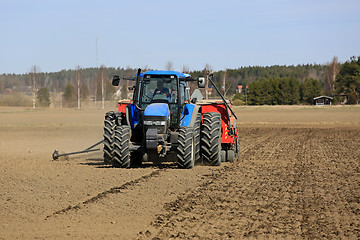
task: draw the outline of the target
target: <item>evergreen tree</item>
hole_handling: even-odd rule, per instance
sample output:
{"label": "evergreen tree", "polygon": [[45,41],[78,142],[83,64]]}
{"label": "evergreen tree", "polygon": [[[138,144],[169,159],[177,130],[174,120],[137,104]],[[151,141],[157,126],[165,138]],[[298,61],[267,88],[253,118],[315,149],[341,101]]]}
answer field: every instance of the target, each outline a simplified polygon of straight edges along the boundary
{"label": "evergreen tree", "polygon": [[339,94],[344,94],[348,95],[350,104],[354,104],[358,103],[360,94],[360,55],[357,59],[353,57],[348,61],[343,64],[340,69],[340,71],[336,78],[335,86],[336,88],[336,92]]}
{"label": "evergreen tree", "polygon": [[49,93],[48,88],[40,88],[37,93],[37,99],[39,106],[44,107],[49,107],[50,103],[50,97]]}
{"label": "evergreen tree", "polygon": [[305,79],[305,80],[300,86],[300,101],[304,103],[313,104],[313,98],[320,96],[322,93],[322,88],[320,82],[314,79]]}
{"label": "evergreen tree", "polygon": [[248,96],[249,100],[249,104],[262,105],[278,105],[278,104],[282,105],[287,104],[287,105],[298,104],[299,102],[300,95],[299,91],[299,87],[300,83],[297,79],[285,77],[286,78],[265,79],[251,83],[249,86]]}
{"label": "evergreen tree", "polygon": [[76,97],[74,87],[71,83],[68,83],[65,88],[64,95],[63,93],[64,105],[66,107],[75,107],[76,103]]}
{"label": "evergreen tree", "polygon": [[251,83],[250,82],[248,89],[248,94],[247,92],[248,98],[248,104],[251,105],[260,105],[260,98],[261,92],[260,94],[261,88],[261,86],[260,81],[256,81]]}

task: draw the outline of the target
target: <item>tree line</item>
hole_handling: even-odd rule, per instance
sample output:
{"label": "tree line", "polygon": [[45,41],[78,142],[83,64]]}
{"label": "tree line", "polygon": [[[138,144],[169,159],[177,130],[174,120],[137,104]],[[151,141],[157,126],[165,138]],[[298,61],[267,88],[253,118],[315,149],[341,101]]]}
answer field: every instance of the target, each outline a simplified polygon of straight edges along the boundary
{"label": "tree line", "polygon": [[[348,104],[358,104],[360,96],[360,56],[358,57],[351,57],[350,60],[342,64],[339,63],[336,57],[329,64],[322,66],[315,66],[312,68],[308,65],[301,66],[292,71],[286,71],[280,70],[281,74],[275,74],[272,71],[266,72],[270,69],[282,69],[277,66],[261,70],[263,77],[248,84],[248,89],[245,93],[245,96],[241,94],[236,94],[233,99],[238,101],[242,104],[257,105],[282,105],[305,104],[313,104],[314,98],[324,94],[333,98],[335,103],[340,102]],[[286,69],[290,70],[291,68]]]}
{"label": "tree line", "polygon": [[[77,99],[86,100],[96,100],[100,101],[103,100],[108,101],[113,100],[113,95],[116,90],[111,84],[111,80],[114,75],[119,75],[125,77],[133,77],[136,73],[136,69],[126,68],[109,68],[102,66],[99,68],[80,68],[68,70],[62,70],[58,72],[40,72],[39,67],[33,66],[28,74],[4,74],[0,75],[0,94],[10,94],[22,93],[29,96],[33,95],[35,91],[37,98],[37,105],[46,107],[50,105],[50,93],[53,95],[61,95],[62,106],[67,107],[75,107],[77,104]],[[2,103],[0,98],[0,104]]]}
{"label": "tree line", "polygon": [[[340,64],[335,57],[329,64],[311,64],[292,66],[252,66],[235,69],[228,69],[214,72],[214,81],[225,96],[234,100],[240,100],[248,104],[257,105],[267,104],[271,105],[286,104],[312,103],[313,98],[323,94],[336,97],[347,96],[349,103],[356,103],[359,98],[360,85],[359,74],[360,57],[353,57],[347,62]],[[76,106],[76,98],[84,100],[94,99],[101,100],[104,95],[106,101],[111,100],[116,89],[111,84],[111,80],[114,75],[118,75],[122,77],[135,77],[137,69],[131,68],[117,68],[101,66],[100,68],[88,68],[68,70],[62,70],[58,72],[42,72],[36,67],[26,74],[0,74],[0,94],[8,92],[19,92],[31,95],[35,88],[38,94],[38,101],[46,106],[50,102],[45,100],[49,92],[60,94],[66,106],[71,107]],[[205,75],[211,71],[211,66],[207,64],[203,70],[188,71],[188,67],[182,71],[189,73],[195,78]],[[126,98],[128,81],[122,81],[121,97]],[[242,94],[236,93],[239,85],[246,89]],[[196,89],[196,83],[191,83],[191,90]],[[210,97],[217,97],[217,93],[213,90]]]}
{"label": "tree line", "polygon": [[304,103],[312,104],[313,98],[321,95],[322,91],[322,87],[319,81],[311,78],[309,79],[305,79],[303,82],[295,78],[291,78],[287,77],[283,78],[278,77],[276,78],[266,78],[262,80],[253,82],[249,84],[247,92],[245,96],[238,94],[234,96],[234,100],[239,99],[250,105],[293,105],[297,104]]}

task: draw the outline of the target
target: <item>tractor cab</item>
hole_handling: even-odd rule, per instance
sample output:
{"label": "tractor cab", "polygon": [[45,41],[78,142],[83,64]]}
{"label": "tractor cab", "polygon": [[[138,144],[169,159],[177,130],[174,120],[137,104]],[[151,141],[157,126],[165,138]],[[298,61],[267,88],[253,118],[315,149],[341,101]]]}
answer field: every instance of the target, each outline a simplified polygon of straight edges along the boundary
{"label": "tractor cab", "polygon": [[[180,121],[183,116],[185,103],[189,103],[189,92],[187,85],[186,79],[190,77],[190,75],[172,71],[149,71],[140,75],[142,79],[139,83],[136,90],[138,94],[138,98],[133,100],[138,102],[139,108],[144,110],[144,118],[151,116],[154,117],[165,117],[169,122],[169,129],[177,129]],[[149,123],[144,120],[144,126]]]}

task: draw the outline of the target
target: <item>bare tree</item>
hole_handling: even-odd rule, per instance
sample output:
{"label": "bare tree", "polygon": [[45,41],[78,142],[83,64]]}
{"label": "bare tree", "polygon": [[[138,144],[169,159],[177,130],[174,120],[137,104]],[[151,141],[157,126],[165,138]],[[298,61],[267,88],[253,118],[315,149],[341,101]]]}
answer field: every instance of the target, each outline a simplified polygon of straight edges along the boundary
{"label": "bare tree", "polygon": [[[142,70],[143,72],[147,72],[145,71],[149,70],[149,66],[147,65],[145,65]],[[130,67],[129,66],[129,68],[130,68]]]}
{"label": "bare tree", "polygon": [[190,69],[189,66],[185,65],[183,65],[183,67],[182,72],[185,73],[190,73]]}
{"label": "bare tree", "polygon": [[325,80],[325,90],[326,94],[330,95],[334,93],[334,85],[336,77],[340,70],[340,65],[338,61],[338,58],[335,56],[332,61],[332,62],[328,64],[328,67]]}
{"label": "bare tree", "polygon": [[81,86],[81,70],[80,66],[77,66],[76,69],[77,69],[76,73],[77,87],[77,101],[78,109],[82,108],[81,107],[81,101],[80,103],[81,96],[80,92]]}
{"label": "bare tree", "polygon": [[36,87],[37,75],[40,71],[40,68],[37,66],[35,65],[31,67],[31,72],[30,70],[31,74],[32,84],[33,100],[33,109],[37,108],[36,107]]}
{"label": "bare tree", "polygon": [[175,70],[173,68],[173,63],[170,61],[168,61],[165,66],[165,69],[169,71]]}
{"label": "bare tree", "polygon": [[120,95],[121,99],[128,99],[128,84],[126,80],[123,80],[123,82],[121,86]]}

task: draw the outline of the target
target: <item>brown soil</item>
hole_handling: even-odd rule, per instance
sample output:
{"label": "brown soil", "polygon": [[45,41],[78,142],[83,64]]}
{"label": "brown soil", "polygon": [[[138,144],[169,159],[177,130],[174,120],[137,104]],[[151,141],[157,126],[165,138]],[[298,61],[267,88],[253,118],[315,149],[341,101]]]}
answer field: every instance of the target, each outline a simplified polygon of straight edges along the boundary
{"label": "brown soil", "polygon": [[240,149],[239,160],[218,167],[198,166],[191,170],[179,170],[172,164],[153,166],[146,163],[144,167],[132,169],[116,169],[103,164],[101,152],[67,157],[52,162],[51,155],[54,149],[67,152],[84,149],[102,139],[102,127],[105,110],[40,110],[0,108],[0,239],[167,239],[171,238],[198,239],[286,238],[295,239],[360,239],[360,107],[338,107],[324,108],[302,107],[239,107],[235,109],[239,117]]}

